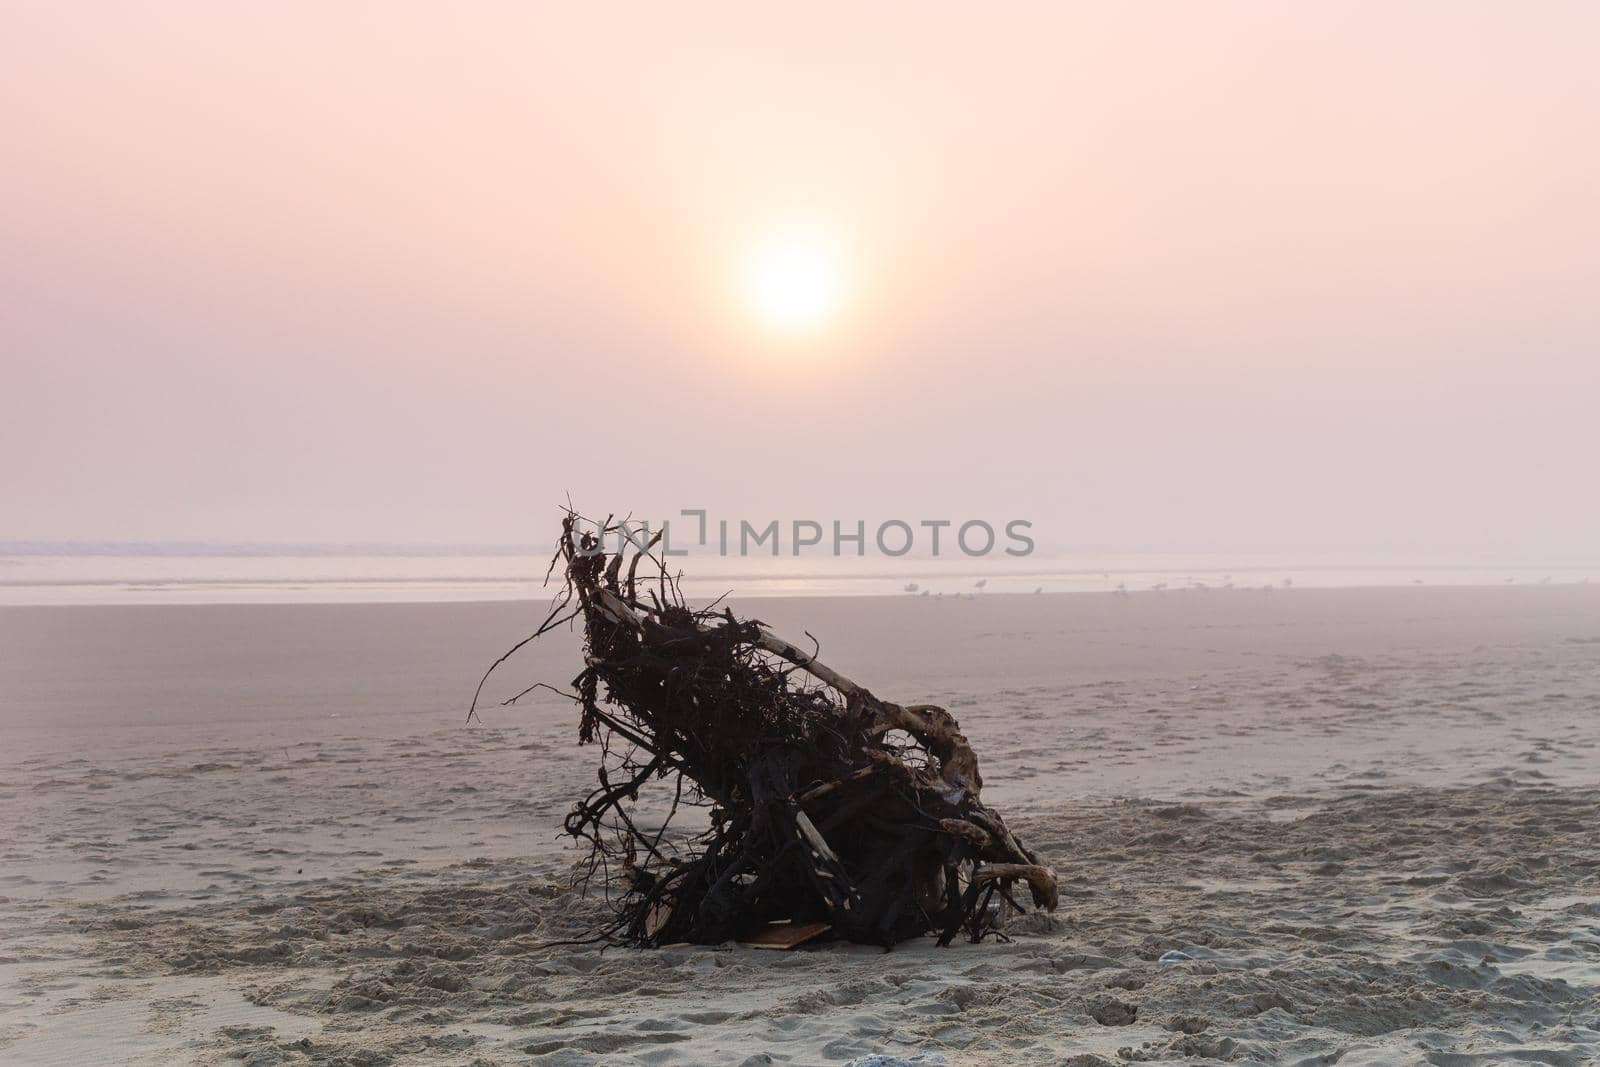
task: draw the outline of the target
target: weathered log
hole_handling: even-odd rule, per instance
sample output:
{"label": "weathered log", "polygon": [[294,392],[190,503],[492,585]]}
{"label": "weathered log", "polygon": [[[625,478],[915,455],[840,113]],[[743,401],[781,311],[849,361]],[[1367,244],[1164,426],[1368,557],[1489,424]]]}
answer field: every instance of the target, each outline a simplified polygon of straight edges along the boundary
{"label": "weathered log", "polygon": [[[616,528],[607,520],[588,534],[569,512],[555,562],[564,567],[564,589],[540,633],[570,619],[583,622],[586,665],[574,682],[580,713],[579,743],[599,742],[603,752],[600,786],[567,817],[567,832],[589,843],[588,873],[605,877],[618,914],[607,934],[640,945],[715,941],[757,933],[773,923],[826,924],[834,936],[886,944],[928,932],[946,942],[963,929],[976,940],[998,929],[991,902],[1017,906],[1007,887],[1026,881],[1035,907],[1054,908],[1058,900],[1054,872],[1017,840],[996,812],[982,804],[979,760],[950,712],[935,705],[890,703],[756,621],[684,604],[663,562],[644,546],[629,561],[602,548]],[[652,833],[641,832],[630,814],[633,799],[658,779],[673,782],[672,811]],[[689,838],[667,831],[681,807],[706,808],[709,827]],[[652,564],[654,582],[637,579],[642,559]]]}

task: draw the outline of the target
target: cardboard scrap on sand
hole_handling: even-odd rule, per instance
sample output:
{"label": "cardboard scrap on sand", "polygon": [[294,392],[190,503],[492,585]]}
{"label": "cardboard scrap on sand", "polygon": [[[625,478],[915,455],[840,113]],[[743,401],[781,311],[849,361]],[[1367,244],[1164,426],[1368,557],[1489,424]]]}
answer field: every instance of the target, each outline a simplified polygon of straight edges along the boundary
{"label": "cardboard scrap on sand", "polygon": [[790,950],[831,930],[832,926],[829,922],[816,921],[805,923],[774,922],[759,932],[739,940],[741,944],[754,948],[781,950]]}

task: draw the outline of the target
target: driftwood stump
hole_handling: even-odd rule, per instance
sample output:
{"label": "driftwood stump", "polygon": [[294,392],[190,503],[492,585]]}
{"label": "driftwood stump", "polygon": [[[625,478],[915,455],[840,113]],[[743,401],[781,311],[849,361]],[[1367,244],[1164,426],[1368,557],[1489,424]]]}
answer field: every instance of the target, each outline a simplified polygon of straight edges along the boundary
{"label": "driftwood stump", "polygon": [[[569,511],[552,569],[564,568],[565,585],[545,623],[526,642],[559,625],[582,622],[587,662],[568,695],[580,706],[579,741],[601,746],[599,786],[566,817],[565,832],[590,844],[587,877],[602,876],[617,913],[604,935],[629,944],[712,943],[752,934],[775,922],[828,923],[837,937],[885,945],[931,933],[944,945],[963,932],[975,941],[996,930],[1006,909],[1025,910],[1015,890],[1026,884],[1033,908],[1056,908],[1056,875],[1010,832],[998,813],[982,804],[978,761],[954,717],[940,707],[886,702],[755,621],[685,603],[652,541],[610,554],[604,546],[627,529],[610,522],[585,525]],[[657,827],[640,829],[631,813],[641,791],[655,781],[672,791],[671,810]],[[668,833],[668,824],[688,806],[708,809],[709,827],[691,837]]]}

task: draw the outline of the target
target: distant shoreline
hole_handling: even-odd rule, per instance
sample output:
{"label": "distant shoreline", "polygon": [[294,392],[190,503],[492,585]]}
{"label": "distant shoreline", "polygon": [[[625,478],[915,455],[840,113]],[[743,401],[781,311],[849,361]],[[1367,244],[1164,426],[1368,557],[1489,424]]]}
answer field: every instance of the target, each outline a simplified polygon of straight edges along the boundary
{"label": "distant shoreline", "polygon": [[[0,609],[156,607],[269,607],[406,606],[545,603],[558,592],[554,586],[528,589],[529,580],[509,578],[372,578],[315,581],[285,578],[254,581],[212,579],[159,582],[98,581],[22,582],[0,581]],[[1114,599],[1294,596],[1381,591],[1421,593],[1455,591],[1556,592],[1600,587],[1586,578],[1578,580],[1530,581],[1402,581],[1335,584],[1256,585],[1110,589],[1092,588],[1023,589],[990,587],[980,591],[944,589],[927,594],[884,591],[881,581],[863,578],[793,589],[784,588],[785,579],[765,579],[751,584],[748,591],[721,587],[714,577],[684,583],[685,598],[696,603],[731,597],[741,603],[800,600],[903,601],[926,599],[930,601],[1099,595]]]}

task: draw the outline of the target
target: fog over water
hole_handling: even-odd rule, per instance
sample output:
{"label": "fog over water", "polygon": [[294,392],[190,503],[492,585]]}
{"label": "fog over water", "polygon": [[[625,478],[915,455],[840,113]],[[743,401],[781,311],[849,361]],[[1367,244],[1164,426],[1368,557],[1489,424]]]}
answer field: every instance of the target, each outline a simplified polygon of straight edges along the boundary
{"label": "fog over water", "polygon": [[[1600,560],[1462,556],[1427,558],[1347,554],[1261,555],[1145,553],[1022,557],[741,557],[693,556],[677,561],[683,592],[691,598],[797,596],[887,596],[970,599],[1003,594],[1094,593],[1121,595],[1285,595],[1299,589],[1379,586],[1560,585],[1600,583]],[[379,554],[284,551],[268,554],[162,552],[138,554],[0,555],[0,605],[260,603],[376,603],[548,599],[557,589],[544,583],[546,555],[503,549],[485,553],[443,546],[427,551],[402,546]]]}

